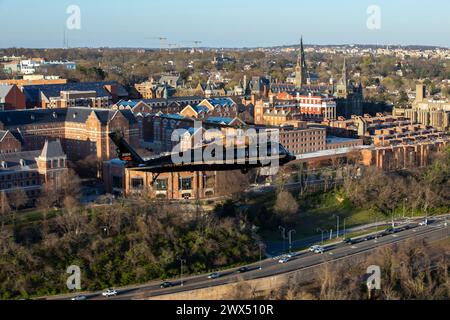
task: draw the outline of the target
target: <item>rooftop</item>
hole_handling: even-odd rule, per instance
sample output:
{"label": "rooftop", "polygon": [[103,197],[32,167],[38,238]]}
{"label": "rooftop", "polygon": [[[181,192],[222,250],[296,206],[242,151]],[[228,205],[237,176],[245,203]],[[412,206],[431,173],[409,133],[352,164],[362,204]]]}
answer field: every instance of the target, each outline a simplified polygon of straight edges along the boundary
{"label": "rooftop", "polygon": [[40,155],[41,158],[61,158],[66,156],[62,148],[61,144],[59,140],[54,141],[50,141],[50,142],[47,140],[44,145],[44,146]]}
{"label": "rooftop", "polygon": [[48,109],[38,109],[18,110],[6,111],[0,112],[0,122],[6,126],[4,127],[19,126],[34,124],[62,122],[75,122],[84,123],[93,111],[104,126],[113,118],[116,112],[120,112],[128,119],[130,123],[135,123],[136,119],[130,110],[115,110],[95,108],[77,107],[72,107],[70,108]]}

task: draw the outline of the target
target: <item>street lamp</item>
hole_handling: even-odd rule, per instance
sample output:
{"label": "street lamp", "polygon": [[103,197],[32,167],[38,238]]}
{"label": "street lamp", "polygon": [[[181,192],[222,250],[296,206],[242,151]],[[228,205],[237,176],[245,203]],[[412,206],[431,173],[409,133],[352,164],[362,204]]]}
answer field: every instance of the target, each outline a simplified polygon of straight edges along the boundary
{"label": "street lamp", "polygon": [[394,210],[391,210],[391,216],[392,224],[392,228],[395,228],[394,214]]}
{"label": "street lamp", "polygon": [[289,253],[293,252],[292,251],[292,233],[296,234],[296,230],[291,230],[288,232],[289,244]]}
{"label": "street lamp", "polygon": [[186,260],[181,258],[182,257],[178,257],[177,260],[180,261],[181,266],[180,267],[180,272],[181,270],[180,276],[181,286],[183,286],[183,264],[186,263]]}
{"label": "street lamp", "polygon": [[259,270],[262,270],[262,250],[264,245],[263,243],[259,243]]}
{"label": "street lamp", "polygon": [[344,229],[343,234],[345,240],[346,238],[346,219],[348,218],[344,218]]}
{"label": "street lamp", "polygon": [[324,230],[320,228],[319,229],[318,227],[317,232],[321,232],[321,243],[323,246],[324,242],[324,233],[328,231],[326,230]]}
{"label": "street lamp", "polygon": [[336,239],[340,238],[339,237],[339,219],[340,219],[339,215],[334,215],[332,216],[337,218],[337,234]]}
{"label": "street lamp", "polygon": [[405,219],[406,213],[406,203],[408,200],[408,198],[405,198],[403,202],[403,219]]}
{"label": "street lamp", "polygon": [[447,232],[446,230],[447,237],[448,235],[448,216],[446,216],[445,224],[444,224],[446,228]]}
{"label": "street lamp", "polygon": [[285,228],[281,226],[279,226],[279,230],[281,231],[283,242],[283,254],[285,250],[286,231],[286,228]]}

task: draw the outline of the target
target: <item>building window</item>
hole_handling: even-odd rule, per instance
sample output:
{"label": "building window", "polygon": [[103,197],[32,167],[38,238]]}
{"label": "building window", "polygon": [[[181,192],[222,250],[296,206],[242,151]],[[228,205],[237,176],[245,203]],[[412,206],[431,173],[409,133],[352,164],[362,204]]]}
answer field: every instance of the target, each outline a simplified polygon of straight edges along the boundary
{"label": "building window", "polygon": [[143,189],[144,183],[142,178],[133,178],[131,182],[133,190],[134,189],[139,190]]}
{"label": "building window", "polygon": [[168,189],[168,179],[159,179],[157,180],[156,181],[156,190],[159,191],[167,191]]}
{"label": "building window", "polygon": [[204,185],[205,183],[205,188],[214,188],[215,184],[215,176],[205,176],[205,180]]}
{"label": "building window", "polygon": [[179,189],[180,190],[192,190],[192,178],[180,178]]}
{"label": "building window", "polygon": [[112,187],[115,188],[122,189],[123,187],[123,181],[122,177],[118,176],[113,176],[112,179]]}

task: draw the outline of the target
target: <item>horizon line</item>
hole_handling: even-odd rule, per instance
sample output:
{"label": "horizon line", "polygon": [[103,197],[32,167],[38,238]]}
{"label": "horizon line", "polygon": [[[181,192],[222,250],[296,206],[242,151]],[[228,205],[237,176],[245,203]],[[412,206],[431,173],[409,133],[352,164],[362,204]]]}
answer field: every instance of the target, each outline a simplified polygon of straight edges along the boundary
{"label": "horizon line", "polygon": [[[15,49],[33,49],[37,50],[54,49],[131,49],[158,50],[166,50],[175,51],[185,49],[191,49],[193,48],[197,50],[202,49],[217,49],[222,50],[229,49],[266,49],[285,48],[300,47],[300,44],[282,44],[284,45],[260,46],[202,46],[198,47],[192,46],[183,46],[172,48],[166,47],[150,46],[85,46],[63,47],[59,46],[37,47],[15,46],[5,47],[0,47],[0,50]],[[398,47],[402,48],[413,47],[419,47],[439,49],[450,49],[450,46],[422,44],[396,44],[392,43],[388,44],[358,43],[327,44],[319,44],[309,43],[311,44],[304,43],[304,47],[331,47],[354,46],[377,47],[381,48],[390,47]]]}

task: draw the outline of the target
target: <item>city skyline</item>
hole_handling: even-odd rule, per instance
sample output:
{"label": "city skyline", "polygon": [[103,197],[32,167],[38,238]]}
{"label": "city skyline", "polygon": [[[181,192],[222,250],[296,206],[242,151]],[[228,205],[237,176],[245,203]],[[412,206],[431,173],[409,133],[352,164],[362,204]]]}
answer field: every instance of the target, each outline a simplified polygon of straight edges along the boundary
{"label": "city skyline", "polygon": [[[301,33],[305,37],[305,44],[329,45],[356,44],[385,45],[416,45],[450,47],[450,40],[444,31],[450,29],[450,22],[444,17],[450,6],[447,1],[436,0],[440,9],[435,11],[432,16],[423,16],[421,8],[421,2],[401,0],[395,2],[382,0],[376,2],[367,0],[359,1],[351,0],[340,2],[324,0],[313,3],[302,1],[281,0],[276,5],[266,0],[259,1],[257,6],[254,1],[241,3],[235,0],[224,3],[212,3],[202,0],[186,3],[179,0],[171,1],[169,6],[166,1],[156,0],[150,3],[138,0],[125,4],[118,1],[60,1],[56,4],[49,0],[37,2],[2,0],[0,4],[0,10],[5,13],[0,47],[16,47],[53,48],[62,47],[66,39],[70,47],[113,47],[158,48],[162,45],[166,48],[170,44],[182,47],[192,47],[194,41],[201,41],[200,47],[223,48],[267,47],[298,44]],[[69,8],[75,5],[80,9],[79,28],[67,28],[67,21],[74,13]],[[373,5],[380,9],[379,26],[371,29],[366,25],[374,13],[370,9]],[[158,37],[168,38],[161,44]]]}

